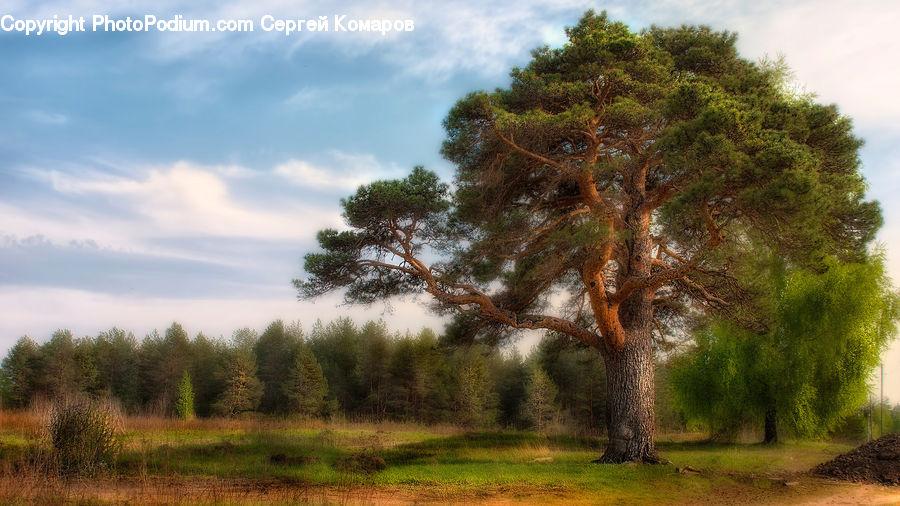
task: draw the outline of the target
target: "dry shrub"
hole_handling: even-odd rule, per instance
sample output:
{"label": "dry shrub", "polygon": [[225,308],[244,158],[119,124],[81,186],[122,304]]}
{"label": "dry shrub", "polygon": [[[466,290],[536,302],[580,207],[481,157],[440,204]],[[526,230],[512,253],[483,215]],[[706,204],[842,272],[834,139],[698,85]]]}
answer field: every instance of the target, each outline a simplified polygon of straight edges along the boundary
{"label": "dry shrub", "polygon": [[371,475],[383,470],[388,466],[382,457],[373,454],[369,452],[363,452],[350,455],[338,460],[334,466],[338,471],[360,474]]}
{"label": "dry shrub", "polygon": [[122,446],[118,436],[118,419],[111,406],[89,401],[83,400],[66,403],[60,402],[53,408],[48,426],[48,433],[58,470],[62,474],[93,475],[111,468]]}

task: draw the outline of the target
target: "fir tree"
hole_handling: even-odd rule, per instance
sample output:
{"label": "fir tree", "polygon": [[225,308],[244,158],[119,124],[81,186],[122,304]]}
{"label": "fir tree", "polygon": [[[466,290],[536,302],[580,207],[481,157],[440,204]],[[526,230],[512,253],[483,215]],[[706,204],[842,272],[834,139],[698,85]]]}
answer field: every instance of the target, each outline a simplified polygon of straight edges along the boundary
{"label": "fir tree", "polygon": [[226,367],[225,388],[215,406],[215,411],[225,416],[233,417],[243,412],[255,410],[258,406],[263,392],[263,385],[256,376],[256,366],[254,358],[249,354],[238,352],[230,359]]}
{"label": "fir tree", "polygon": [[530,420],[538,431],[544,431],[548,424],[553,418],[556,411],[555,404],[557,393],[557,389],[550,378],[539,366],[535,365],[531,369],[526,389],[527,396],[524,415],[526,419]]}
{"label": "fir tree", "polygon": [[328,383],[322,372],[322,368],[311,351],[307,346],[300,346],[288,379],[284,384],[283,391],[288,400],[290,411],[298,413],[305,417],[315,417],[328,414],[329,406],[325,399],[328,392]]}
{"label": "fir tree", "polygon": [[178,385],[175,406],[175,416],[179,418],[187,420],[194,416],[194,394],[189,373],[185,371]]}

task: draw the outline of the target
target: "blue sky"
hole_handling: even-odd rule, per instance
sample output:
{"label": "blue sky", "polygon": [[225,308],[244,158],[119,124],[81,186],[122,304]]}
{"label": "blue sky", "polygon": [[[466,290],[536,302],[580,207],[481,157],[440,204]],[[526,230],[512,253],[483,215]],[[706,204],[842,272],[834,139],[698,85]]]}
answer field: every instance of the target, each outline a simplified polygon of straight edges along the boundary
{"label": "blue sky", "polygon": [[[391,309],[338,307],[339,296],[298,303],[289,280],[301,274],[301,256],[313,248],[316,230],[341,224],[338,200],[363,182],[402,175],[419,163],[450,179],[453,169],[438,154],[443,134],[440,122],[453,103],[470,91],[507,85],[509,68],[527,63],[530,49],[542,44],[561,45],[564,26],[574,24],[586,8],[603,9],[637,29],[654,24],[702,23],[738,32],[741,54],[752,59],[782,54],[794,71],[796,84],[853,117],[857,134],[867,140],[862,156],[871,196],[884,204],[886,224],[879,238],[886,245],[893,278],[900,279],[900,122],[900,73],[894,64],[900,45],[893,32],[900,23],[900,9],[891,1],[839,1],[747,2],[672,0],[618,2],[458,1],[434,2],[393,1],[291,2],[275,0],[252,2],[160,2],[52,1],[0,0],[0,13],[25,18],[97,14],[218,19],[274,17],[309,18],[347,14],[349,18],[413,19],[416,30],[402,33],[302,33],[288,36],[272,33],[72,33],[67,36],[0,34],[0,354],[24,333],[43,341],[59,326],[87,336],[116,325],[141,335],[179,320],[191,331],[226,336],[243,325],[260,328],[275,318],[311,322],[348,314],[360,319],[385,317],[397,331],[441,324],[415,301],[395,301]],[[886,361],[888,392],[900,400],[900,346],[894,346]]]}

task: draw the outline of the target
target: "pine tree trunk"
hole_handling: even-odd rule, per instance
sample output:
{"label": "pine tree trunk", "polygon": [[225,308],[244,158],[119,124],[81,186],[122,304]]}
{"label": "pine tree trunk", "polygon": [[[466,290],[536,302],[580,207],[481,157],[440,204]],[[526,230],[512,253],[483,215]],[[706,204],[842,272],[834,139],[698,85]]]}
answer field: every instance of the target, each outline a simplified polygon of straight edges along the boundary
{"label": "pine tree trunk", "polygon": [[772,444],[777,443],[778,438],[777,435],[777,424],[776,411],[774,405],[766,409],[764,427],[764,444]]}
{"label": "pine tree trunk", "polygon": [[[655,450],[654,379],[652,336],[654,326],[652,302],[655,295],[655,289],[647,288],[635,291],[618,309],[618,316],[624,331],[624,342],[621,350],[611,349],[601,350],[605,360],[607,379],[607,405],[606,416],[609,444],[599,462],[604,463],[642,462],[647,463],[666,463]],[[630,275],[645,278],[651,275],[652,257],[652,243],[649,232],[649,213],[629,215],[626,220],[633,235],[631,241],[627,242],[630,255],[628,270]],[[639,209],[641,200],[636,200],[634,208]]]}
{"label": "pine tree trunk", "polygon": [[666,461],[658,456],[655,449],[654,388],[654,375],[651,342],[648,328],[645,335],[637,339],[633,335],[628,337],[622,350],[618,352],[609,352],[605,354],[607,377],[607,427],[609,443],[599,463],[619,463],[631,461],[649,463],[661,463]]}

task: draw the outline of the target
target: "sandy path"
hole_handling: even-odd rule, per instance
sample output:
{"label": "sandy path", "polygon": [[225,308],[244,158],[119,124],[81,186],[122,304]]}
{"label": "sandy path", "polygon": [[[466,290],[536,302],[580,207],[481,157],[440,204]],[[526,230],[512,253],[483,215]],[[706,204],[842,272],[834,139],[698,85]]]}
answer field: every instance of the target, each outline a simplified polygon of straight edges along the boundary
{"label": "sandy path", "polygon": [[[138,504],[203,503],[210,504],[282,504],[286,503],[391,505],[412,504],[516,505],[523,504],[562,505],[597,504],[623,504],[623,498],[592,494],[587,492],[530,488],[526,486],[508,487],[493,487],[471,491],[462,490],[447,492],[437,488],[419,487],[369,487],[362,481],[327,487],[283,480],[261,480],[172,477],[167,478],[79,480],[66,483],[41,481],[15,480],[8,478],[0,479],[0,502],[36,503],[64,501],[83,502],[95,501]],[[872,505],[900,504],[900,488],[872,485],[845,483],[815,478],[802,477],[788,485],[777,485],[765,490],[753,487],[731,486],[716,488],[708,495],[700,497],[680,498],[670,504],[801,505]]]}

